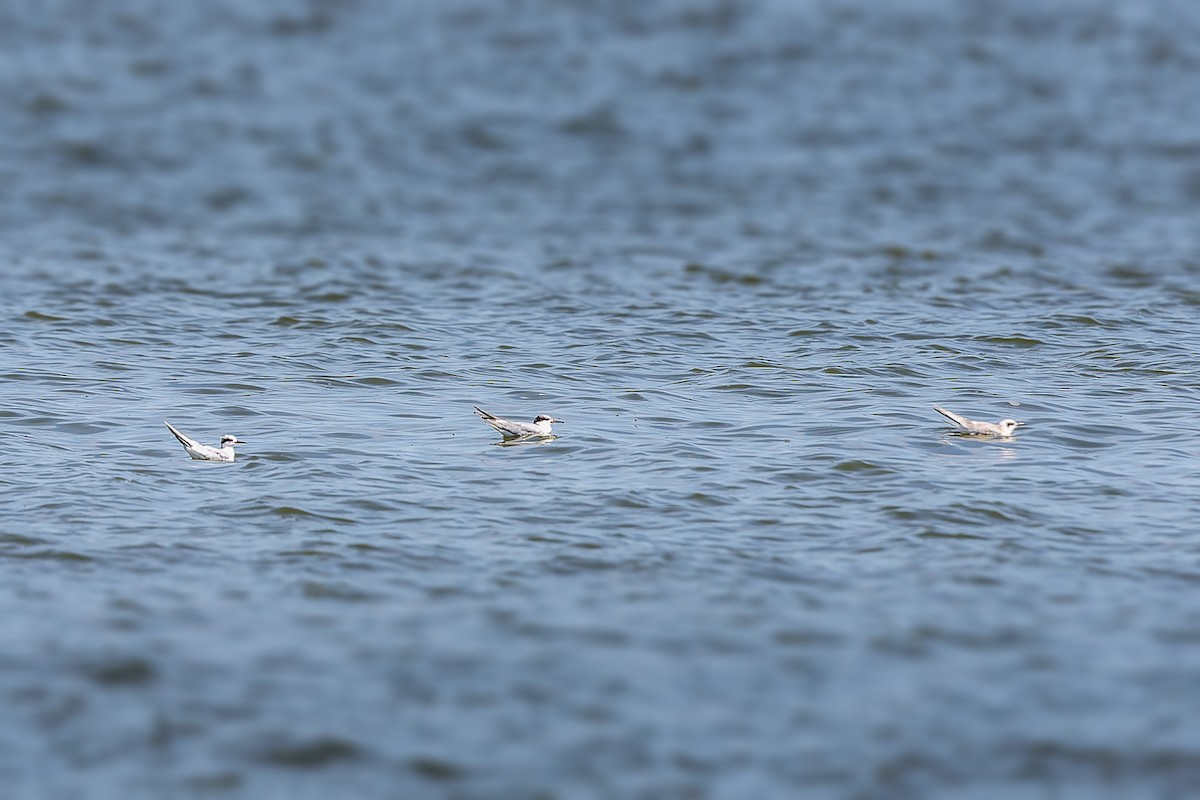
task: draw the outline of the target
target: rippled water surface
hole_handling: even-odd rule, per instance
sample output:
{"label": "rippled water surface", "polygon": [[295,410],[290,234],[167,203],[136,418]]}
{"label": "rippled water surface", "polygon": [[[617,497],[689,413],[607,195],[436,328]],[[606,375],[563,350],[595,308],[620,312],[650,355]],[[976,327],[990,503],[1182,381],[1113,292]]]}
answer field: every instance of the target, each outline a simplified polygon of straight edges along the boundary
{"label": "rippled water surface", "polygon": [[[1200,536],[1197,532],[1200,257],[1196,10],[1183,3],[1040,6],[903,2],[869,14],[851,3],[263,3],[102,9],[80,2],[7,15],[6,140],[0,264],[0,781],[11,798],[629,798],[1184,798],[1200,783]],[[522,419],[546,412],[564,420],[554,441],[504,447],[471,406]],[[189,461],[162,421],[212,444],[225,432],[247,440],[233,465]],[[931,404],[981,419],[1025,422],[1008,441],[955,436]]]}

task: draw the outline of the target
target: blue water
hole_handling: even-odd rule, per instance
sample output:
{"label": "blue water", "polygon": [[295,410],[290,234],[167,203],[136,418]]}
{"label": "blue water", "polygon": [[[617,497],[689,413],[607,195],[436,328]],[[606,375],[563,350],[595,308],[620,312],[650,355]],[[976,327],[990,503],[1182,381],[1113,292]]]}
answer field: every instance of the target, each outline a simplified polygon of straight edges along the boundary
{"label": "blue water", "polygon": [[[0,798],[743,798],[1184,798],[1200,783],[1200,633],[1196,410],[1200,258],[1197,12],[1185,2],[990,6],[908,0],[870,11],[853,3],[450,3],[50,4],[0,13],[7,67],[0,158],[0,435]],[[504,448],[473,405],[508,417],[559,416],[555,441]],[[227,432],[246,440],[233,465],[189,461],[162,420],[210,444]],[[975,418],[1026,423],[1009,441],[955,436],[932,403]]]}

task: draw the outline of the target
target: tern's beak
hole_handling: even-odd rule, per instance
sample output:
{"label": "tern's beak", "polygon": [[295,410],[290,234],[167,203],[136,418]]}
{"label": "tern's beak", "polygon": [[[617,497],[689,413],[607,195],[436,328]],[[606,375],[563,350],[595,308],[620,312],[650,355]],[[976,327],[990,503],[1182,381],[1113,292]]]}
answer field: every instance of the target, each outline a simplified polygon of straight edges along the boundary
{"label": "tern's beak", "polygon": [[237,444],[245,444],[248,442],[235,438],[234,443]]}
{"label": "tern's beak", "polygon": [[553,423],[564,424],[564,421],[560,419],[552,419],[551,422]]}

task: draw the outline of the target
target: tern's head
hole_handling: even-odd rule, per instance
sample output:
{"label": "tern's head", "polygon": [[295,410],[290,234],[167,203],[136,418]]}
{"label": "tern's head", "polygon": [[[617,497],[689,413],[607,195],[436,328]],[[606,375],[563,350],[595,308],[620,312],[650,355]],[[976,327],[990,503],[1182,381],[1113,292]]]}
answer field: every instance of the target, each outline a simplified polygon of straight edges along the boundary
{"label": "tern's head", "polygon": [[534,424],[547,423],[562,423],[562,420],[557,419],[548,415],[540,414],[533,420]]}
{"label": "tern's head", "polygon": [[226,434],[221,437],[220,444],[220,448],[230,447],[235,444],[245,444],[245,442],[240,440],[235,436],[230,434]]}
{"label": "tern's head", "polygon": [[1023,424],[1012,419],[1003,419],[998,425],[1003,435],[1007,436],[1012,434],[1016,428]]}

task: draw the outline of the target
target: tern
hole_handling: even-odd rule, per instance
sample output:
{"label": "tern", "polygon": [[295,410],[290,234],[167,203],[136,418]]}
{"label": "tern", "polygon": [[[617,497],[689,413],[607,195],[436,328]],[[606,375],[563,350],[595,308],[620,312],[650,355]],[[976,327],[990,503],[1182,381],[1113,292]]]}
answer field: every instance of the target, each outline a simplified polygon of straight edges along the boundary
{"label": "tern", "polygon": [[205,445],[185,435],[164,420],[164,424],[181,444],[192,459],[210,461],[231,462],[235,460],[234,444],[246,444],[233,435],[227,433],[221,437],[220,446],[216,447]]}
{"label": "tern", "polygon": [[1007,437],[1011,436],[1016,428],[1024,424],[1011,419],[1005,419],[997,423],[970,420],[941,407],[934,405],[933,409],[949,420],[964,432],[971,434],[987,435]]}
{"label": "tern", "polygon": [[505,439],[532,438],[542,438],[553,437],[552,424],[560,423],[564,421],[540,413],[531,423],[519,422],[497,417],[475,406],[475,412],[488,424],[500,433]]}

